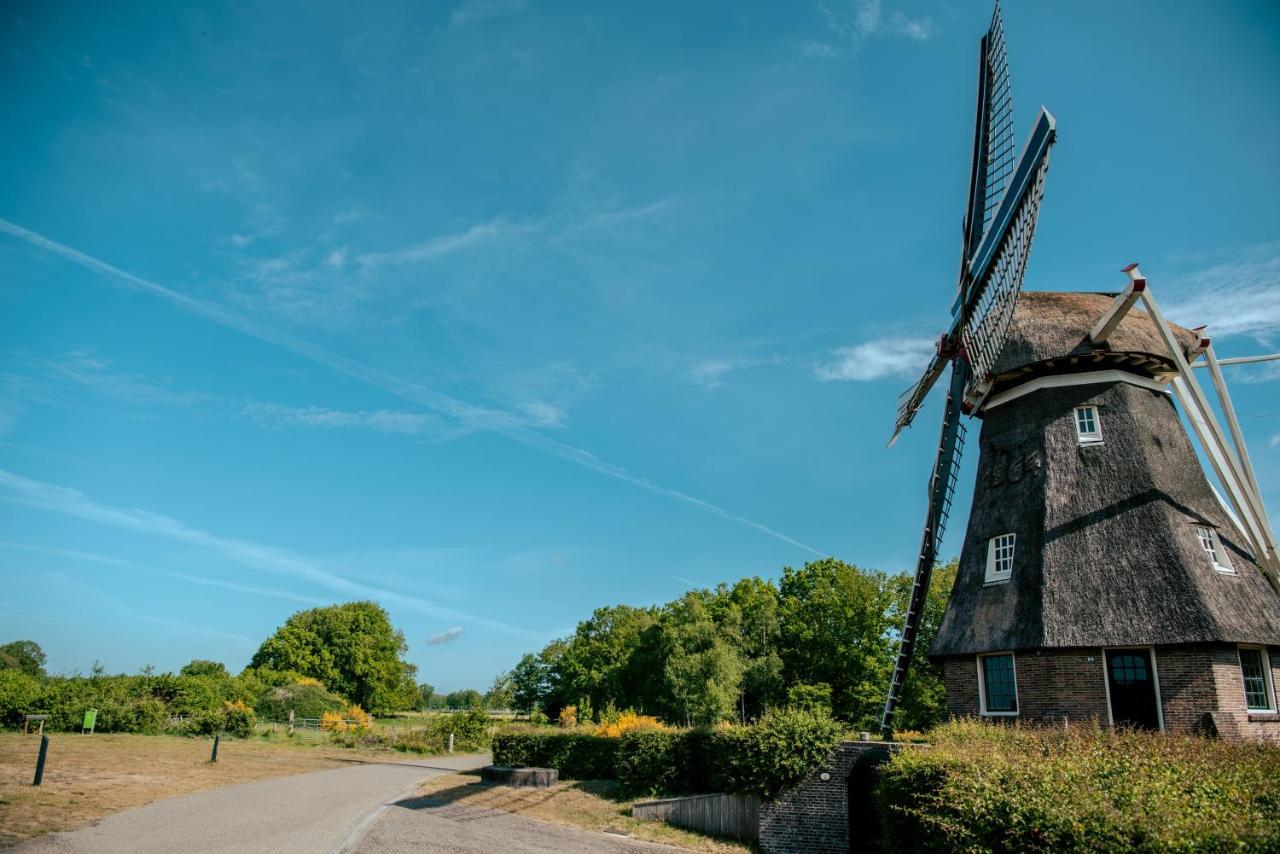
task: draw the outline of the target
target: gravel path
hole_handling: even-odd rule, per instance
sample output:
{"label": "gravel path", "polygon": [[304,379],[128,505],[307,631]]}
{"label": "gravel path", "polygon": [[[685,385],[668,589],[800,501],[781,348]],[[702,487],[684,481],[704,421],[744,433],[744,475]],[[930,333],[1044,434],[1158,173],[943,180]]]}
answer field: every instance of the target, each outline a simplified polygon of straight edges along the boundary
{"label": "gravel path", "polygon": [[401,801],[426,778],[481,767],[490,761],[487,755],[473,754],[415,760],[371,762],[353,759],[352,766],[225,787],[161,801],[114,815],[74,831],[41,837],[14,849],[25,854],[52,852],[108,854],[171,854],[175,852],[314,854],[354,851],[367,829],[395,802]]}
{"label": "gravel path", "polygon": [[357,850],[358,854],[489,854],[497,851],[506,854],[639,854],[688,853],[684,849],[640,841],[609,834],[566,827],[487,808],[467,805],[429,796],[404,798],[389,806],[368,830]]}

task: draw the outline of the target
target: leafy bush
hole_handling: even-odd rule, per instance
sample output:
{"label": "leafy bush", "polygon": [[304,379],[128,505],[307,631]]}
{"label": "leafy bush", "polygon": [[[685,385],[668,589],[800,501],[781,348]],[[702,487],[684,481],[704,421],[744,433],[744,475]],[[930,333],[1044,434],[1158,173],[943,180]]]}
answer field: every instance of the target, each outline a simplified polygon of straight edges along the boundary
{"label": "leafy bush", "polygon": [[37,706],[43,692],[41,680],[37,677],[29,675],[17,669],[2,669],[0,673],[0,725],[18,727],[22,725],[24,714],[38,712]]}
{"label": "leafy bush", "polygon": [[223,730],[226,734],[241,738],[249,738],[252,734],[255,721],[254,710],[241,701],[225,701],[223,713]]}
{"label": "leafy bush", "polygon": [[885,767],[876,795],[884,825],[885,850],[923,851],[1274,851],[1280,836],[1280,749],[1272,745],[1229,743],[1193,737],[1075,727],[1068,731],[1027,728],[964,720],[931,731],[932,748],[898,752]]}
{"label": "leafy bush", "polygon": [[494,759],[497,764],[557,767],[562,777],[570,779],[617,779],[625,791],[632,794],[679,794],[724,791],[757,793],[768,797],[797,782],[826,756],[839,739],[841,727],[824,713],[801,710],[785,710],[768,713],[755,725],[678,730],[636,727],[617,737],[548,730],[505,731],[494,737]]}
{"label": "leafy bush", "polygon": [[323,718],[326,713],[344,711],[348,704],[340,697],[330,692],[315,680],[305,677],[297,682],[266,688],[254,704],[259,715],[265,719],[279,721],[287,721],[289,710],[293,711],[296,717],[307,718]]}
{"label": "leafy bush", "polygon": [[153,697],[135,700],[125,708],[123,718],[123,730],[134,733],[153,734],[161,733],[166,727],[169,716],[168,710],[163,702]]}
{"label": "leafy bush", "polygon": [[550,729],[501,732],[494,736],[492,749],[495,764],[521,766],[555,767],[565,779],[613,779],[617,777],[616,762],[619,740],[583,732],[568,732]]}

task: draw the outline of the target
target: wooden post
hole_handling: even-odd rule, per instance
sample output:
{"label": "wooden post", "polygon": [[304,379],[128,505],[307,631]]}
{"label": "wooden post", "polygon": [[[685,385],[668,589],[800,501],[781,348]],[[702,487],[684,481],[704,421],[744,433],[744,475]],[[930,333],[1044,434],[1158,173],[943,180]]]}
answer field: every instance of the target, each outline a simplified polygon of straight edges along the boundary
{"label": "wooden post", "polygon": [[451,755],[454,751],[454,733],[449,734],[448,751]]}
{"label": "wooden post", "polygon": [[215,734],[213,742],[210,762],[215,764],[218,760],[218,751],[220,739],[220,734]]}
{"label": "wooden post", "polygon": [[47,735],[42,735],[35,772],[32,785],[37,786],[41,785],[46,762],[49,739]]}
{"label": "wooden post", "polygon": [[294,726],[295,712],[291,709],[288,715],[287,733],[291,736],[294,732]]}

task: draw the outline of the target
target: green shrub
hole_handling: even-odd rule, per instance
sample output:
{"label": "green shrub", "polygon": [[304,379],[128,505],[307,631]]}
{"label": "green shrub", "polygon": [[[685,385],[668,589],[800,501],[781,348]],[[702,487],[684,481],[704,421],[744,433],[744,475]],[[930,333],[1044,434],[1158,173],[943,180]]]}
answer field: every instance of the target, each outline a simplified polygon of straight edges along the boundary
{"label": "green shrub", "polygon": [[685,749],[691,731],[675,730],[632,730],[622,735],[618,740],[616,775],[624,791],[636,795],[661,794],[683,794],[691,788],[687,779],[700,763]]}
{"label": "green shrub", "polygon": [[163,702],[152,697],[146,697],[134,701],[126,706],[121,717],[122,731],[147,734],[157,734],[163,731],[166,727],[169,715],[168,709]]}
{"label": "green shrub", "polygon": [[225,702],[225,707],[222,713],[223,719],[223,732],[229,735],[240,738],[249,738],[252,734],[255,722],[254,710],[240,701]]}
{"label": "green shrub", "polygon": [[0,725],[18,727],[22,726],[24,714],[44,712],[45,709],[40,708],[43,692],[42,680],[16,669],[0,669]]}
{"label": "green shrub", "polygon": [[886,765],[876,793],[883,820],[886,850],[912,851],[1276,851],[1280,837],[1280,748],[1262,744],[1236,744],[1194,737],[1077,727],[1064,731],[964,721],[945,725],[931,732],[932,747],[900,752]]}
{"label": "green shrub", "polygon": [[754,793],[769,797],[800,780],[828,754],[840,737],[840,726],[821,711],[785,710],[766,714],[757,724],[746,727],[735,726],[681,730],[636,729],[614,738],[552,730],[525,729],[500,732],[493,740],[494,761],[499,764],[556,767],[566,779],[618,779],[622,789],[631,795],[708,793],[720,791]]}
{"label": "green shrub", "polygon": [[495,764],[521,766],[555,767],[565,779],[616,779],[616,761],[619,739],[597,736],[590,734],[547,729],[525,729],[527,730],[501,732],[494,736],[492,749]]}
{"label": "green shrub", "polygon": [[296,717],[321,719],[325,712],[344,711],[349,704],[342,698],[330,692],[319,684],[295,684],[265,687],[260,695],[252,703],[258,716],[266,720],[286,721],[290,710],[294,711]]}

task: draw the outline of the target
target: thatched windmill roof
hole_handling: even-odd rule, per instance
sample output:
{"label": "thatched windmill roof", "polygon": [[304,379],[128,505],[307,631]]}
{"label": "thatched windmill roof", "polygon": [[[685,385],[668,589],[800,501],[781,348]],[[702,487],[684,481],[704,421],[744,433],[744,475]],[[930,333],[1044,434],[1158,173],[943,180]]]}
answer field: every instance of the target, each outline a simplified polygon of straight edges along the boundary
{"label": "thatched windmill roof", "polygon": [[[992,373],[1000,385],[1011,385],[1033,375],[1091,370],[1100,367],[1119,367],[1147,376],[1172,366],[1168,351],[1149,316],[1137,308],[1130,310],[1104,344],[1096,345],[1088,338],[1092,327],[1111,305],[1116,293],[1038,292],[1023,291],[1019,296],[1003,351],[992,367]],[[1190,355],[1199,339],[1197,333],[1174,325],[1174,332],[1182,345],[1184,357]]]}
{"label": "thatched windmill roof", "polygon": [[[1210,487],[1168,393],[1110,378],[1103,382],[1044,388],[984,412],[974,500],[952,597],[930,653],[936,657],[992,651],[1210,642],[1280,644],[1280,598],[1253,562],[1246,543]],[[1131,311],[1097,361],[1086,334],[1112,300],[1110,294],[1022,293],[1001,365],[1032,369],[1022,377],[1117,368],[1146,374],[1148,357],[1163,365],[1163,348],[1147,315]],[[1018,535],[1014,569],[1008,581],[990,584],[985,579],[988,540],[1006,532]],[[1232,575],[1215,572],[1195,533],[1197,524],[1216,528],[1237,572]],[[1074,427],[1074,409],[1085,404],[1099,408],[1103,443],[1081,446]],[[1188,350],[1197,338],[1190,330],[1175,330]],[[1065,370],[1052,367],[1075,358],[1078,364]]]}

